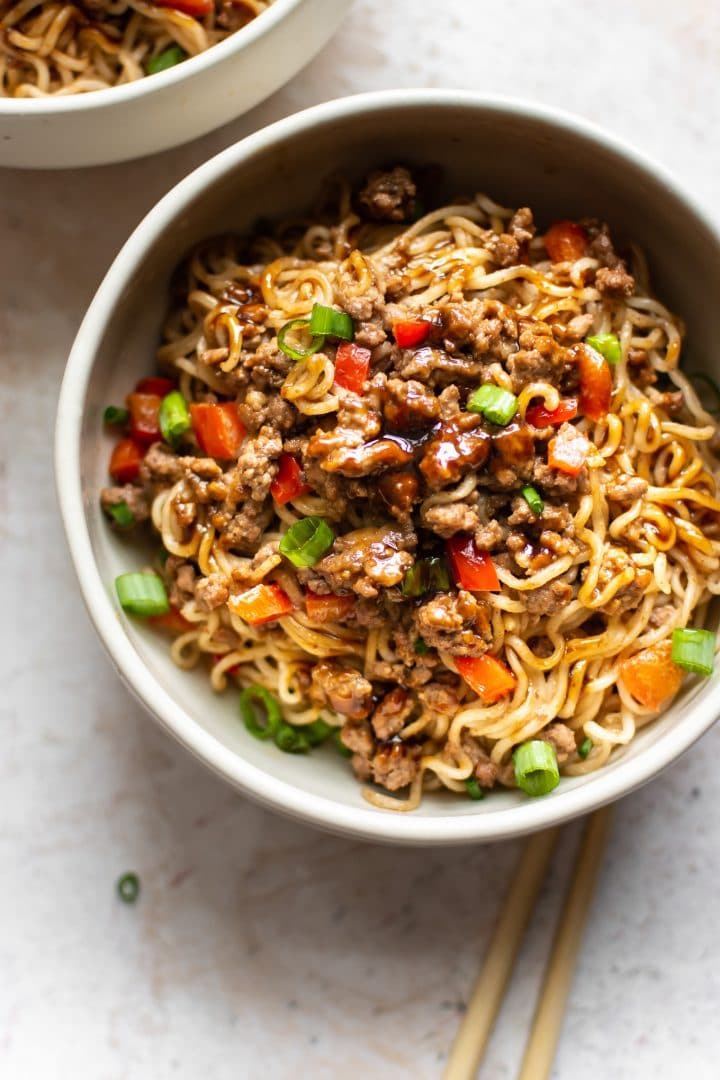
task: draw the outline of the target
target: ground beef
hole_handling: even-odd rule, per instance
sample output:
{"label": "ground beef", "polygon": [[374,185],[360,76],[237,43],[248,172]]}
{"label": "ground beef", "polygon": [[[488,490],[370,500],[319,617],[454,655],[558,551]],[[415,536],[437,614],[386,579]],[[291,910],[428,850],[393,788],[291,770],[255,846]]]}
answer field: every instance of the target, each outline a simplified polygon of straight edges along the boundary
{"label": "ground beef", "polygon": [[491,437],[485,428],[481,417],[471,412],[460,413],[454,418],[441,424],[435,435],[428,444],[420,461],[419,468],[430,488],[436,490],[458,481],[463,475],[484,465],[490,455]]}
{"label": "ground beef", "polygon": [[112,507],[125,503],[133,515],[134,519],[133,525],[146,521],[150,515],[150,500],[147,491],[138,485],[126,484],[128,485],[107,487],[102,490],[100,500],[102,509],[107,513]]}
{"label": "ground beef", "polygon": [[458,533],[474,533],[479,527],[479,521],[477,508],[467,503],[460,502],[430,506],[421,510],[421,520],[424,526],[443,538],[449,538]]}
{"label": "ground beef", "polygon": [[645,568],[637,568],[628,553],[620,548],[611,546],[604,553],[596,588],[597,593],[602,593],[617,577],[628,572],[633,572],[631,577],[600,610],[609,615],[621,614],[636,608],[643,598],[653,579],[653,573]]}
{"label": "ground beef", "polygon": [[529,613],[534,616],[546,616],[553,615],[564,608],[572,597],[572,587],[565,582],[556,580],[532,590],[526,591],[523,595]]}
{"label": "ground beef", "polygon": [[461,748],[470,759],[473,766],[473,775],[477,780],[480,786],[485,789],[491,789],[497,780],[498,772],[497,767],[492,762],[478,740],[467,732],[464,732],[461,738]]}
{"label": "ground beef", "polygon": [[490,472],[498,486],[505,488],[514,488],[531,478],[535,448],[535,442],[531,427],[526,424],[512,423],[505,428],[499,431],[492,438],[492,457],[490,465]]}
{"label": "ground beef", "polygon": [[596,273],[595,280],[595,286],[602,295],[620,298],[632,296],[635,289],[635,280],[621,262],[614,268],[601,267]]}
{"label": "ground beef", "polygon": [[417,749],[408,747],[405,743],[397,743],[388,747],[382,748],[376,753],[372,761],[372,773],[374,781],[379,785],[391,791],[398,790],[407,786],[414,780],[418,772]]}
{"label": "ground beef", "polygon": [[249,499],[242,504],[241,509],[231,517],[221,512],[211,515],[210,521],[219,530],[218,542],[221,547],[244,553],[253,554],[273,516],[272,506]]}
{"label": "ground beef", "polygon": [[[370,328],[374,326],[377,332],[382,326],[382,320],[385,309],[385,291],[384,284],[377,271],[360,253],[356,252],[337,268],[334,286],[334,297],[336,304],[356,321],[366,325],[366,334],[370,334]],[[383,334],[373,341],[374,345],[380,344],[386,337],[383,329]],[[359,345],[365,342],[357,342],[357,330],[353,338]],[[360,279],[358,273],[362,275]]]}
{"label": "ground beef", "polygon": [[347,720],[342,727],[340,738],[343,744],[354,753],[369,758],[374,751],[375,742],[370,724],[367,720],[362,719],[359,721]]}
{"label": "ground beef", "polygon": [[313,666],[310,693],[312,702],[319,707],[329,706],[332,710],[352,720],[359,720],[367,717],[371,710],[372,704],[373,688],[371,683],[355,670],[343,668],[338,664],[330,661],[322,661]]}
{"label": "ground beef", "polygon": [[504,543],[507,536],[507,529],[496,518],[479,525],[474,535],[475,545],[481,550],[491,552]]}
{"label": "ground beef", "polygon": [[256,432],[264,425],[269,425],[279,432],[289,432],[296,422],[297,414],[292,405],[277,394],[267,394],[259,390],[250,388],[247,392],[244,402],[238,405],[238,411],[243,422],[248,431]]}
{"label": "ground beef", "polygon": [[414,211],[417,191],[416,185],[409,171],[403,167],[396,167],[388,171],[377,171],[370,174],[358,197],[358,201],[362,212],[368,217],[377,221],[401,222],[409,220]]}
{"label": "ground beef", "polygon": [[555,751],[558,763],[561,767],[576,750],[576,744],[574,732],[566,724],[556,722],[549,725],[537,734],[536,738],[550,744]]}
{"label": "ground beef", "polygon": [[403,380],[391,377],[383,387],[384,397],[382,410],[385,423],[390,430],[402,433],[424,431],[431,427],[438,418],[441,407],[436,396],[427,390],[423,384],[415,380]]}
{"label": "ground beef", "polygon": [[548,382],[557,386],[564,385],[572,367],[569,351],[557,342],[551,328],[548,324],[532,319],[522,319],[519,324],[518,349],[506,362],[506,368],[511,377],[513,393],[519,394],[526,385],[534,382]]}
{"label": "ground beef", "polygon": [[643,496],[648,488],[648,482],[641,477],[620,473],[604,486],[604,492],[608,500],[619,502],[632,501]]}
{"label": "ground beef", "polygon": [[397,686],[384,697],[374,710],[371,721],[372,727],[378,739],[382,741],[388,740],[401,731],[414,707],[414,700],[408,692]]}
{"label": "ground beef", "polygon": [[196,570],[192,563],[171,555],[166,561],[164,569],[165,580],[168,585],[168,596],[171,606],[180,609],[186,603],[194,598],[196,575]]}
{"label": "ground beef", "polygon": [[243,350],[241,361],[243,370],[248,373],[255,387],[264,391],[276,390],[281,387],[291,367],[295,361],[286,355],[278,346],[276,336],[274,335],[261,342],[254,351]]}
{"label": "ground beef", "polygon": [[412,614],[418,633],[428,645],[459,656],[478,656],[486,653],[492,637],[488,605],[464,590],[458,592],[441,593],[420,604]]}
{"label": "ground beef", "polygon": [[228,580],[224,574],[215,573],[199,579],[195,585],[195,596],[199,609],[205,611],[211,611],[227,602],[229,595],[229,587]]}
{"label": "ground beef", "polygon": [[523,260],[527,245],[534,235],[535,231],[532,212],[529,208],[524,207],[517,210],[509,222],[507,232],[497,233],[490,231],[486,233],[483,239],[484,246],[491,252],[495,261],[502,267],[511,266]]}
{"label": "ground beef", "polygon": [[156,442],[151,445],[146,452],[140,468],[140,477],[142,481],[169,483],[173,483],[180,479],[183,474],[183,466],[182,461],[171,449],[161,442]]}
{"label": "ground beef", "polygon": [[357,529],[337,538],[330,552],[313,567],[314,576],[324,578],[329,591],[341,593],[352,590],[362,597],[371,598],[378,596],[380,589],[387,589],[400,584],[406,571],[413,563],[413,556],[409,553],[415,546],[417,537],[412,533],[405,533],[391,527]]}
{"label": "ground beef", "polygon": [[460,703],[456,692],[452,687],[440,682],[430,682],[417,691],[417,696],[423,710],[434,715],[451,718],[455,715],[460,707]]}
{"label": "ground beef", "polygon": [[226,480],[232,500],[236,502],[249,498],[258,503],[262,503],[269,493],[272,482],[277,472],[277,460],[282,452],[282,438],[276,429],[269,423],[261,427],[256,436],[247,438],[243,444],[234,467],[226,476]]}

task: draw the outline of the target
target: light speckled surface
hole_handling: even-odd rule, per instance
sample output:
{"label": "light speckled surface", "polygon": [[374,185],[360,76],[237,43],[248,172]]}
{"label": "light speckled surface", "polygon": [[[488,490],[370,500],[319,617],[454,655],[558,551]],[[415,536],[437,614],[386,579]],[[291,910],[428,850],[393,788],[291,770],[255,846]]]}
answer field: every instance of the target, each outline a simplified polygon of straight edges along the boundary
{"label": "light speckled surface", "polygon": [[[451,85],[517,95],[567,107],[612,128],[669,165],[715,212],[720,164],[720,12],[704,0],[607,0],[482,3],[446,0],[441,9],[425,0],[357,0],[351,18],[320,60],[256,112],[198,143],[146,161],[80,173],[41,174],[0,172],[0,408],[0,524],[6,604],[0,769],[0,1076],[132,1080],[318,1077],[437,1078],[519,851],[517,846],[426,853],[377,848],[326,837],[265,813],[236,796],[155,729],[117,680],[81,608],[59,530],[51,474],[51,428],[63,361],[86,304],[122,239],[152,203],[194,165],[256,126],[328,97],[390,86]],[[715,903],[720,886],[716,839],[720,822],[714,754],[720,752],[720,732],[714,731],[671,772],[618,807],[610,851],[588,928],[554,1073],[557,1080],[717,1076],[720,949]],[[491,1080],[514,1077],[543,959],[548,948],[578,827],[571,828],[546,889],[481,1076]],[[144,893],[134,909],[115,902],[114,881],[128,867],[141,873]]]}

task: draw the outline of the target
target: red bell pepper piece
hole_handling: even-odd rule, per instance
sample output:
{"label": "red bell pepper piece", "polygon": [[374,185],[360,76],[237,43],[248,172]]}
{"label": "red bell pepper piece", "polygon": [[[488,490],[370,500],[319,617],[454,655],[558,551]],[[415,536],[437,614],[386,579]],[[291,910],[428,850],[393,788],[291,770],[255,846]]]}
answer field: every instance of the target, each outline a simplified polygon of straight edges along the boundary
{"label": "red bell pepper piece", "polygon": [[574,427],[568,425],[568,427],[560,431],[556,437],[550,440],[548,447],[548,465],[567,475],[575,476],[579,474],[584,466],[590,449],[590,445],[586,437]]}
{"label": "red bell pepper piece", "polygon": [[544,237],[544,243],[550,258],[553,263],[576,261],[586,253],[588,243],[586,234],[583,228],[575,222],[565,220],[554,223],[547,231]]}
{"label": "red bell pepper piece", "polygon": [[526,422],[537,428],[544,428],[550,426],[559,426],[575,417],[578,411],[577,401],[571,398],[561,400],[556,410],[549,410],[543,405],[530,405],[526,411]]}
{"label": "red bell pepper piece", "polygon": [[209,456],[221,459],[231,459],[236,457],[247,431],[239,416],[236,402],[226,402],[221,404],[199,403],[192,403],[189,407],[194,433],[203,452]]}
{"label": "red bell pepper piece", "polygon": [[398,346],[406,348],[411,348],[421,344],[426,340],[430,333],[432,326],[430,322],[423,320],[409,320],[407,321],[397,321],[393,323],[393,333]]}
{"label": "red bell pepper piece", "polygon": [[143,445],[148,445],[162,438],[159,423],[159,410],[162,399],[159,395],[133,392],[126,399],[130,417],[130,433],[135,440]]}
{"label": "red bell pepper piece", "polygon": [[317,623],[336,622],[346,618],[354,607],[355,603],[354,597],[350,595],[342,596],[332,594],[326,595],[316,594],[309,590],[305,594],[306,611],[309,617]]}
{"label": "red bell pepper piece", "polygon": [[260,584],[243,593],[230,597],[228,601],[229,610],[251,625],[260,625],[268,623],[289,613],[293,608],[292,602],[286,593],[278,586],[274,584]]}
{"label": "red bell pepper piece", "polygon": [[135,388],[135,392],[145,394],[152,394],[164,397],[176,388],[176,383],[171,379],[159,376],[150,376],[142,379],[138,382]]}
{"label": "red bell pepper piece", "polygon": [[612,394],[612,375],[607,361],[599,352],[585,344],[581,344],[574,350],[577,360],[580,378],[580,399],[579,404],[581,412],[592,421],[601,420],[609,412]]}
{"label": "red bell pepper piece", "polygon": [[212,12],[214,8],[214,0],[153,0],[156,6],[174,9],[192,17],[199,18]]}
{"label": "red bell pepper piece", "polygon": [[370,349],[356,345],[350,342],[343,341],[338,345],[335,361],[335,383],[339,386],[359,394],[362,393],[369,374],[371,355]]}
{"label": "red bell pepper piece", "polygon": [[193,629],[193,624],[186,619],[181,613],[178,608],[171,606],[169,610],[164,614],[148,617],[145,621],[150,625],[159,629],[166,630],[173,634],[178,635]]}
{"label": "red bell pepper piece", "polygon": [[500,591],[500,586],[495,567],[488,552],[479,550],[471,536],[456,536],[446,541],[446,549],[456,583],[463,588],[472,591]]}
{"label": "red bell pepper piece", "polygon": [[125,438],[116,444],[112,452],[109,465],[109,475],[119,484],[131,483],[138,478],[140,466],[143,458],[143,449],[130,438]]}
{"label": "red bell pepper piece", "polygon": [[488,706],[492,704],[515,689],[517,679],[511,670],[499,659],[489,654],[485,654],[479,657],[454,657],[455,668],[461,676]]}
{"label": "red bell pepper piece", "polygon": [[311,491],[311,487],[304,482],[301,466],[295,457],[287,453],[283,453],[278,460],[278,471],[271,485],[270,492],[275,502],[282,505],[298,497]]}

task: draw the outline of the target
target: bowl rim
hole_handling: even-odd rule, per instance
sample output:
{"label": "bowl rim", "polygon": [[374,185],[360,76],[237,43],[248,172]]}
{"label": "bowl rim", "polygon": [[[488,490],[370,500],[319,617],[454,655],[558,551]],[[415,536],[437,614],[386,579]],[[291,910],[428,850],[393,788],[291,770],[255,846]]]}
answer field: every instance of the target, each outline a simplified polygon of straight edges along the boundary
{"label": "bowl rim", "polygon": [[720,245],[718,230],[702,203],[683,189],[669,171],[613,134],[580,117],[553,107],[504,96],[465,91],[418,88],[365,93],[329,101],[283,118],[228,147],[186,176],[149,211],[118,253],[93,298],[72,346],[59,397],[55,436],[56,483],[64,529],[84,602],[99,636],[124,681],[162,726],[204,763],[238,789],[266,806],[324,829],[374,841],[411,845],[454,844],[497,841],[556,825],[596,809],[636,789],[682,755],[716,720],[720,705],[714,711],[708,693],[693,697],[684,704],[682,722],[672,726],[634,759],[620,759],[611,770],[594,772],[582,785],[494,813],[428,817],[341,804],[328,797],[303,791],[229,750],[178,705],[147,668],[125,632],[95,560],[85,517],[80,467],[81,432],[84,400],[97,349],[117,301],[147,251],[180,213],[209,186],[252,155],[318,125],[405,108],[442,107],[526,118],[585,138],[622,158],[663,185]]}
{"label": "bowl rim", "polygon": [[183,82],[222,62],[272,31],[274,26],[307,0],[275,0],[271,7],[262,12],[248,24],[202,52],[164,71],[120,85],[90,92],[65,96],[32,97],[28,98],[0,97],[0,116],[48,117],[101,109],[108,106],[119,106],[152,92],[179,86]]}

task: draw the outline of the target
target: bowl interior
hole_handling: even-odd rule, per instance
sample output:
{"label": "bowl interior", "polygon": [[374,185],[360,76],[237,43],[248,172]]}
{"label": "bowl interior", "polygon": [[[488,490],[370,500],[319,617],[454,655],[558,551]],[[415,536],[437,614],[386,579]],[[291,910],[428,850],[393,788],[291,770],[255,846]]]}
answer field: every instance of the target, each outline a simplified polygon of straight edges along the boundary
{"label": "bowl interior", "polygon": [[[701,683],[691,678],[672,707],[597,775],[565,780],[551,797],[533,802],[509,792],[497,792],[480,804],[441,794],[428,796],[412,815],[393,815],[368,807],[346,763],[331,747],[299,759],[249,737],[239,720],[235,689],[220,697],[211,691],[205,672],[181,672],[170,661],[166,641],[118,612],[111,585],[117,574],[143,565],[143,552],[111,533],[97,506],[112,440],[102,431],[101,414],[106,403],[120,402],[136,378],[151,371],[171,273],[178,260],[198,239],[229,230],[247,228],[258,217],[308,210],[325,175],[338,169],[355,176],[383,163],[440,163],[448,195],[482,189],[504,205],[530,205],[541,224],[557,218],[594,215],[607,220],[618,237],[635,239],[647,253],[655,292],[688,322],[685,364],[718,375],[715,344],[720,336],[719,307],[706,299],[720,293],[720,260],[717,242],[711,231],[664,179],[656,179],[641,163],[587,129],[507,104],[484,105],[449,100],[339,107],[337,103],[279,124],[220,155],[167,197],[132,237],[98,296],[79,337],[71,363],[76,375],[72,405],[78,430],[84,522],[68,522],[69,532],[87,527],[93,565],[78,566],[87,601],[123,675],[176,735],[229,779],[278,806],[327,825],[378,837],[419,841],[501,837],[582,812],[637,785],[690,744],[714,718],[710,699],[717,679]],[[60,437],[70,432],[61,408]]]}

